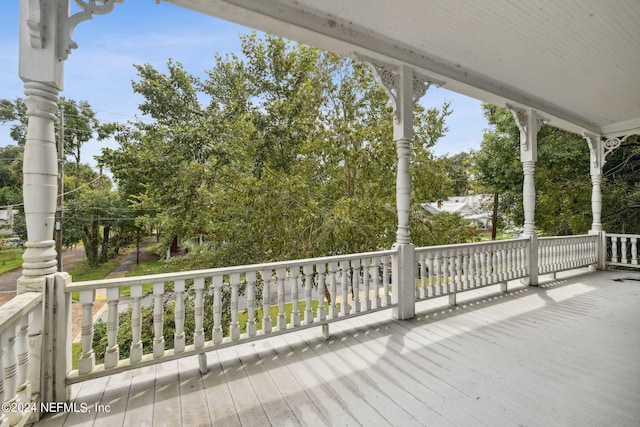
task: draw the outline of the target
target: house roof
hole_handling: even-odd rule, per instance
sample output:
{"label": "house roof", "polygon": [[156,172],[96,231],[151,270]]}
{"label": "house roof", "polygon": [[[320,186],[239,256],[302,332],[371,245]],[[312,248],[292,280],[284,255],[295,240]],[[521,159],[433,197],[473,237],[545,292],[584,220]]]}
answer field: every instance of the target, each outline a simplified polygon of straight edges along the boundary
{"label": "house roof", "polygon": [[455,196],[441,201],[429,203],[425,203],[421,205],[423,209],[432,214],[436,214],[441,212],[458,213],[468,219],[481,219],[490,218],[491,214],[487,210],[487,200],[492,196],[480,194],[481,195],[467,196]]}
{"label": "house roof", "polygon": [[640,2],[636,0],[582,0],[578,2],[497,0],[479,2],[475,0],[440,1],[432,0],[399,0],[392,2],[364,0],[180,0],[167,0],[172,3],[341,54],[354,57],[361,56],[392,65],[411,64],[424,79],[442,83],[445,88],[498,105],[510,104],[540,111],[555,126],[579,133],[588,131],[610,137],[640,132]]}

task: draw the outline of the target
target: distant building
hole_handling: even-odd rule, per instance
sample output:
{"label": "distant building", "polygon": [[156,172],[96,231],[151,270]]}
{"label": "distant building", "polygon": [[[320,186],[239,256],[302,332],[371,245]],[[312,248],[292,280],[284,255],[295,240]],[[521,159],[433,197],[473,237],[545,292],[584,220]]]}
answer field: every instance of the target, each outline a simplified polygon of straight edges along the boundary
{"label": "distant building", "polygon": [[14,233],[13,227],[14,223],[14,213],[13,208],[14,207],[10,206],[6,209],[0,210],[0,237],[12,236]]}
{"label": "distant building", "polygon": [[432,214],[436,214],[441,212],[458,213],[464,218],[468,220],[470,224],[480,229],[486,229],[491,227],[491,208],[493,201],[493,195],[479,194],[478,195],[460,196],[450,197],[446,199],[431,203],[425,203],[421,205],[423,209]]}

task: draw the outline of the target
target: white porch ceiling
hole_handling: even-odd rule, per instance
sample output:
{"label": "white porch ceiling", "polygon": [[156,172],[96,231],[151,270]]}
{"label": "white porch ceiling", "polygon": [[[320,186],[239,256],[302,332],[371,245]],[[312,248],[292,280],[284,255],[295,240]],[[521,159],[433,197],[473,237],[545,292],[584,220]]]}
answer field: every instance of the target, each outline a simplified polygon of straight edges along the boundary
{"label": "white porch ceiling", "polygon": [[591,131],[608,137],[640,132],[640,0],[489,0],[396,0],[392,1],[356,0],[164,0],[171,3],[348,56],[362,55],[392,64],[406,63],[415,67],[420,74],[444,82],[447,89],[499,105],[510,103],[538,110],[551,120],[551,124],[575,132]]}

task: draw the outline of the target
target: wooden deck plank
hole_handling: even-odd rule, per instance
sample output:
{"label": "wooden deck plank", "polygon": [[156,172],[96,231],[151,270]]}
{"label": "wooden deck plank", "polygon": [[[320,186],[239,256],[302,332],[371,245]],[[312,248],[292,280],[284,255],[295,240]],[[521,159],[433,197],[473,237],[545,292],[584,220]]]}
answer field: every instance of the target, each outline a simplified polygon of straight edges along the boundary
{"label": "wooden deck plank", "polygon": [[207,402],[207,398],[204,392],[204,385],[202,377],[198,367],[197,356],[193,357],[183,358],[178,360],[179,384],[181,419],[180,425],[211,425],[211,419]]}
{"label": "wooden deck plank", "polygon": [[302,425],[311,426],[320,424],[323,425],[329,425],[329,419],[325,417],[316,400],[308,394],[306,389],[301,386],[297,378],[293,376],[287,364],[283,363],[277,352],[265,341],[260,341],[251,346],[260,361],[265,372],[271,379],[279,391],[282,399],[285,399],[292,413],[296,417],[296,421]]}
{"label": "wooden deck plank", "polygon": [[[329,341],[326,346],[318,346],[318,348],[326,347],[328,352],[333,345],[335,353],[342,353],[343,363],[347,376],[353,378],[359,388],[370,390],[370,393],[375,393],[389,400],[395,409],[385,411],[384,417],[392,424],[398,423],[404,425],[416,424],[445,425],[454,425],[431,407],[429,403],[422,398],[423,392],[415,393],[411,386],[403,381],[398,381],[397,376],[388,372],[393,369],[384,359],[384,351],[373,352],[357,339],[360,332],[352,330],[344,331],[334,327],[334,338]],[[308,333],[307,341],[310,346],[317,338],[314,334]],[[380,406],[380,410],[384,411],[384,407]],[[403,416],[408,419],[403,421]]]}
{"label": "wooden deck plank", "polygon": [[[423,404],[425,409],[423,420],[429,424],[435,421],[431,412],[435,412],[435,419],[443,419],[442,423],[436,423],[442,425],[450,424],[457,425],[479,425],[483,424],[480,420],[469,413],[462,406],[458,406],[456,401],[451,401],[441,394],[438,389],[427,382],[421,380],[416,374],[415,370],[409,368],[414,366],[407,361],[388,352],[386,346],[384,338],[380,339],[371,339],[376,335],[375,328],[371,330],[371,324],[367,325],[363,319],[358,319],[364,322],[356,326],[357,331],[354,335],[362,346],[362,350],[358,353],[371,364],[371,369],[383,376],[398,389],[409,394]],[[354,329],[350,328],[347,333],[353,333]]]}
{"label": "wooden deck plank", "polygon": [[114,375],[107,377],[108,379],[102,399],[99,403],[101,407],[96,408],[96,411],[101,410],[96,415],[94,426],[99,426],[110,427],[123,425],[129,398],[129,393],[131,385],[132,375],[132,371],[128,371],[119,375]]}
{"label": "wooden deck plank", "polygon": [[260,404],[259,399],[254,390],[243,368],[241,363],[237,360],[235,351],[232,347],[219,352],[220,361],[221,367],[236,409],[241,425],[246,426],[261,426],[268,425],[269,423],[266,413]]}
{"label": "wooden deck plank", "polygon": [[291,409],[285,398],[264,367],[262,362],[258,356],[250,346],[237,346],[234,349],[238,358],[253,389],[271,425],[296,425],[301,424]]}
{"label": "wooden deck plank", "polygon": [[203,377],[203,382],[205,389],[205,395],[211,418],[212,424],[222,426],[228,426],[232,427],[241,425],[240,418],[238,417],[237,410],[228,385],[218,356],[218,352],[207,353],[209,371]]}
{"label": "wooden deck plank", "polygon": [[[265,342],[272,346],[277,354],[282,364],[286,365],[288,369],[305,391],[321,410],[324,418],[329,420],[329,425],[357,425],[361,423],[350,407],[344,404],[342,395],[338,394],[335,389],[326,383],[324,375],[316,373],[315,369],[312,369],[304,358],[281,336],[276,336]],[[311,420],[304,420],[308,423]],[[313,360],[308,362],[313,364]]]}
{"label": "wooden deck plank", "polygon": [[375,381],[369,374],[370,366],[363,363],[361,358],[348,349],[348,346],[357,344],[353,338],[344,334],[340,340],[336,339],[325,341],[318,336],[318,331],[306,330],[299,333],[306,344],[322,362],[332,375],[353,393],[364,399],[373,410],[372,414],[379,418],[378,424],[384,421],[391,425],[397,424],[405,426],[420,425],[415,416],[410,413],[401,405],[400,398],[396,398],[385,390],[390,385],[383,381]]}
{"label": "wooden deck plank", "polygon": [[152,365],[131,370],[132,374],[131,388],[129,394],[129,401],[124,419],[123,426],[129,426],[133,427],[137,426],[142,427],[153,426],[155,421],[153,416],[155,400],[155,380],[158,370],[162,371],[162,367],[158,368],[159,365]]}
{"label": "wooden deck plank", "polygon": [[153,420],[161,420],[167,425],[177,426],[181,425],[182,421],[181,393],[176,392],[180,382],[178,366],[177,360],[162,363],[158,368],[154,388],[154,394],[155,396],[153,408]]}

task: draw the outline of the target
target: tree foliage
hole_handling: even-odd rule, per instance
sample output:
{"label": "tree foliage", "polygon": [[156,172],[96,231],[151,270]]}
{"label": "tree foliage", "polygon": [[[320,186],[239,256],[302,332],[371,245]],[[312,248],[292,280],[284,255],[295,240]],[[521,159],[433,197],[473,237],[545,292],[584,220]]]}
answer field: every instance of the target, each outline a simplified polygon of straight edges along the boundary
{"label": "tree foliage", "polygon": [[[535,225],[546,235],[566,235],[586,233],[591,227],[591,181],[589,171],[589,150],[583,137],[544,124],[538,134],[538,157],[535,170],[536,200]],[[499,195],[499,213],[503,220],[519,224],[523,223],[522,192],[523,175],[519,152],[520,133],[511,114],[508,110],[487,104],[483,104],[485,115],[491,127],[484,134],[481,148],[475,155],[475,175],[478,183],[484,191]]]}
{"label": "tree foliage", "polygon": [[603,229],[613,232],[635,234],[640,234],[640,183],[640,145],[640,138],[637,134],[630,137],[616,150],[607,156],[604,168],[602,188],[603,198]]}
{"label": "tree foliage", "polygon": [[[112,190],[112,183],[106,176],[102,176],[81,161],[82,146],[92,140],[105,138],[112,133],[115,125],[111,124],[102,125],[96,118],[95,112],[87,101],[78,101],[61,97],[59,103],[60,108],[56,125],[56,144],[60,143],[59,138],[62,133],[64,140],[64,157],[73,161],[74,167],[66,167],[64,178],[66,192],[64,199],[63,245],[67,247],[83,241],[87,258],[92,265],[105,260],[110,252],[117,252],[120,246],[130,239],[135,226],[131,211],[126,201],[121,198],[119,192]],[[0,123],[11,123],[10,137],[18,144],[0,148],[0,205],[22,205],[22,161],[28,121],[25,104],[23,98],[17,98],[13,101],[0,99]],[[17,223],[16,230],[26,239],[26,229],[23,225],[25,216],[21,214],[16,217]]]}
{"label": "tree foliage", "polygon": [[[344,253],[390,247],[395,239],[396,223],[395,200],[395,145],[392,138],[392,112],[386,94],[378,87],[368,66],[302,45],[293,45],[277,37],[242,36],[242,58],[235,55],[215,56],[215,63],[202,80],[188,73],[179,62],[168,61],[166,74],[148,65],[137,66],[139,78],[132,87],[145,98],[139,109],[153,121],[135,123],[117,132],[118,149],[104,150],[100,161],[111,170],[120,188],[137,208],[156,211],[167,240],[176,235],[187,237],[205,234],[211,239],[212,265],[232,264]],[[411,158],[413,198],[416,202],[444,197],[452,188],[441,163],[434,159],[429,149],[446,132],[445,119],[450,111],[447,103],[440,110],[416,108],[414,145]]]}

